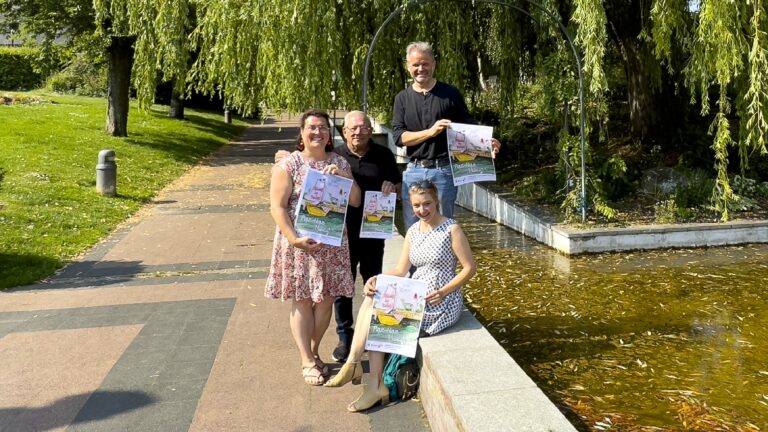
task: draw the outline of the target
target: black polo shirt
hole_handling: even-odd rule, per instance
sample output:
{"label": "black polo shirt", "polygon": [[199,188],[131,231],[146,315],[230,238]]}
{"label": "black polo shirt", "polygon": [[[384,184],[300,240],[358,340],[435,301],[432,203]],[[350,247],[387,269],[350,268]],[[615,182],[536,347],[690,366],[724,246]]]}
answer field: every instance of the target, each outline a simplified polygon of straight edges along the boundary
{"label": "black polo shirt", "polygon": [[[362,195],[361,199],[364,200],[366,191],[381,191],[382,184],[385,180],[398,185],[402,180],[402,176],[391,151],[387,148],[370,141],[368,150],[361,158],[350,151],[346,144],[335,147],[333,151],[346,159],[350,166],[354,179],[361,189]],[[358,236],[363,212],[363,204],[358,207],[348,206],[346,221],[349,236]]]}
{"label": "black polo shirt", "polygon": [[[470,115],[463,97],[457,88],[445,83],[437,81],[434,87],[425,94],[416,91],[410,86],[398,93],[394,101],[392,126],[393,130],[393,137],[397,146],[403,146],[401,138],[402,134],[407,131],[416,132],[428,129],[440,119],[446,119],[460,123],[476,124],[475,120]],[[435,160],[448,158],[447,134],[443,132],[434,137],[426,140],[418,145],[406,147],[409,160]]]}

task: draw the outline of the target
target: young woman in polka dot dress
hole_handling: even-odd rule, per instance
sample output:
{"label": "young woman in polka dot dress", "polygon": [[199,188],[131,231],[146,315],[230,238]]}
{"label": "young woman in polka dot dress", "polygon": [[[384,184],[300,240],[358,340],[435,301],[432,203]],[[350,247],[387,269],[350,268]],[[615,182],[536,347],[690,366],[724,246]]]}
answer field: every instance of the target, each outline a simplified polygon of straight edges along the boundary
{"label": "young woman in polka dot dress", "polygon": [[[396,266],[384,273],[401,277],[407,275],[412,265],[418,266],[411,278],[424,281],[428,284],[427,303],[422,323],[422,335],[434,335],[456,323],[459,318],[463,304],[460,288],[476,273],[476,265],[467,238],[456,221],[440,214],[437,188],[428,180],[411,185],[409,192],[412,208],[419,221],[410,227],[406,235],[400,258]],[[359,381],[362,374],[360,359],[363,353],[369,325],[373,300],[376,289],[376,276],[366,282],[364,289],[365,299],[358,314],[357,325],[349,357],[337,375],[327,382],[325,386],[338,387],[352,381]],[[385,403],[388,399],[388,389],[383,383],[384,353],[371,351],[369,355],[370,379],[361,396],[348,406],[348,410],[354,412],[365,410],[380,402]],[[461,270],[456,273],[457,263],[461,263]]]}

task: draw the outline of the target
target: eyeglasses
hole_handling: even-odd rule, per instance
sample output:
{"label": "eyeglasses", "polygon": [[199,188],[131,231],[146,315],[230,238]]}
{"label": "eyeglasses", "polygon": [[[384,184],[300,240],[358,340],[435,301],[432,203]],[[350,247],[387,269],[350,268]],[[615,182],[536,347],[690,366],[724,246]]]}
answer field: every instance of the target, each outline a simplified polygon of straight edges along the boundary
{"label": "eyeglasses", "polygon": [[364,126],[357,126],[353,127],[346,127],[346,129],[351,131],[353,132],[366,133],[370,131],[371,129],[370,127]]}
{"label": "eyeglasses", "polygon": [[413,183],[409,186],[409,190],[428,189],[436,189],[435,185],[432,181],[428,180],[422,180],[417,182]]}
{"label": "eyeglasses", "polygon": [[312,132],[318,132],[325,133],[329,132],[330,129],[328,127],[324,126],[309,125],[305,128]]}

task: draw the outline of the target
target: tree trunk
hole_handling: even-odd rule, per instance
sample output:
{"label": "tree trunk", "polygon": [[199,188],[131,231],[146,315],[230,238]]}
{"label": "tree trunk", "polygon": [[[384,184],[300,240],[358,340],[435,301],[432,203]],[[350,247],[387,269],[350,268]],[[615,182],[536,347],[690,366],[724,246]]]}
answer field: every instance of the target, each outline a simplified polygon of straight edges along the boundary
{"label": "tree trunk", "polygon": [[675,117],[668,114],[678,105],[674,91],[674,85],[671,78],[655,59],[648,43],[639,37],[642,27],[641,17],[650,15],[650,3],[639,0],[626,0],[628,1],[606,3],[606,13],[609,24],[609,32],[620,47],[624,62],[627,84],[627,98],[629,113],[630,135],[645,145],[649,146],[671,134],[671,130],[677,126],[672,121]]}
{"label": "tree trunk", "polygon": [[654,138],[664,131],[665,127],[663,119],[667,118],[666,110],[669,106],[669,101],[665,101],[667,95],[660,87],[661,83],[656,80],[665,78],[663,72],[661,77],[655,75],[654,71],[648,71],[648,65],[653,64],[647,61],[650,57],[649,47],[635,38],[631,40],[624,40],[626,53],[625,66],[627,81],[627,99],[629,111],[630,135],[643,141]]}
{"label": "tree trunk", "polygon": [[171,118],[180,119],[184,120],[184,100],[179,92],[175,88],[175,83],[172,92],[170,103],[170,107],[168,115]]}
{"label": "tree trunk", "polygon": [[108,106],[106,128],[107,132],[113,136],[122,137],[127,136],[127,124],[129,108],[130,82],[134,53],[133,45],[136,38],[130,37],[112,36],[110,45],[107,49],[109,58],[108,93],[107,92]]}

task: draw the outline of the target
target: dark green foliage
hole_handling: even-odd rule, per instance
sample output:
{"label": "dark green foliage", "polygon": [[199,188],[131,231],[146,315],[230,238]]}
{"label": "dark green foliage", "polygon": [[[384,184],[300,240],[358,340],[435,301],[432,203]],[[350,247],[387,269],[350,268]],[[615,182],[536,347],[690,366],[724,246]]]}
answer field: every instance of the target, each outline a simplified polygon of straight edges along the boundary
{"label": "dark green foliage", "polygon": [[29,90],[38,87],[41,83],[41,76],[35,72],[33,65],[39,50],[31,48],[21,47],[0,47],[0,89],[5,90]]}
{"label": "dark green foliage", "polygon": [[687,174],[688,181],[687,184],[677,186],[674,195],[674,200],[677,206],[683,208],[692,208],[709,205],[712,197],[712,191],[714,187],[714,175],[703,170],[694,170]]}
{"label": "dark green foliage", "polygon": [[594,174],[599,181],[600,191],[609,200],[615,200],[626,196],[631,189],[630,180],[626,177],[627,165],[624,159],[619,154],[612,154],[596,165]]}
{"label": "dark green foliage", "polygon": [[46,88],[51,91],[59,93],[63,93],[74,94],[82,96],[105,96],[107,88],[107,73],[106,66],[94,62],[92,58],[83,53],[76,53],[73,58],[64,69],[50,76],[46,81]]}

